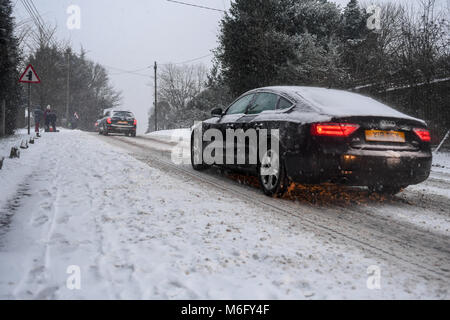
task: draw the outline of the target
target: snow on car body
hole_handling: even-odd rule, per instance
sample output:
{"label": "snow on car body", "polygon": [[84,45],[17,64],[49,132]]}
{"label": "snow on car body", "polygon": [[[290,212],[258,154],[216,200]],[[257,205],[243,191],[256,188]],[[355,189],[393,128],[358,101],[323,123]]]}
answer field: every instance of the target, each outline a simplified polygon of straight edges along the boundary
{"label": "snow on car body", "polygon": [[[376,191],[395,194],[409,185],[421,183],[428,178],[431,168],[432,158],[429,132],[424,121],[408,116],[369,97],[341,90],[309,87],[295,87],[281,86],[255,89],[243,94],[223,112],[219,109],[213,110],[213,118],[202,123],[202,130],[215,129],[220,130],[226,137],[226,130],[279,129],[279,170],[273,175],[262,174],[264,159],[260,159],[256,165],[248,163],[241,165],[234,164],[225,166],[257,173],[263,190],[267,195],[282,194],[290,181],[309,184],[318,184],[328,182],[359,186],[367,186]],[[193,163],[194,169],[204,169],[206,165]],[[192,142],[192,158],[199,153]],[[247,146],[243,149],[246,153],[253,146]],[[239,146],[234,145],[236,156]],[[205,148],[204,140],[201,151]]]}

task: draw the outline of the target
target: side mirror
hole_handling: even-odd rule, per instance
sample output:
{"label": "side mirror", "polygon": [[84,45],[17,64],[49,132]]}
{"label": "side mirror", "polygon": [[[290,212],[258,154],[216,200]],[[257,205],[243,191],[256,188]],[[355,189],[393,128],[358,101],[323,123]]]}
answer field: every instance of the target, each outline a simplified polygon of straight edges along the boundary
{"label": "side mirror", "polygon": [[221,117],[223,113],[222,109],[220,108],[216,108],[211,111],[211,115],[214,117]]}

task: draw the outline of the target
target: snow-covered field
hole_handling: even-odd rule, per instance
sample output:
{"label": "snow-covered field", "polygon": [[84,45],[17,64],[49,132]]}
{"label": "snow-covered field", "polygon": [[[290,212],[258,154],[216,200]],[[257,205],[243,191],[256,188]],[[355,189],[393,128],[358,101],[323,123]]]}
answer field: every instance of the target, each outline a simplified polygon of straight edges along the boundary
{"label": "snow-covered field", "polygon": [[[6,159],[0,174],[0,298],[7,299],[306,299],[357,298],[377,299],[384,298],[449,298],[448,283],[431,279],[403,269],[395,264],[378,258],[359,248],[338,241],[326,233],[316,233],[293,217],[279,215],[254,202],[242,200],[208,185],[173,175],[140,161],[122,149],[105,142],[94,135],[76,131],[64,131],[58,134],[47,134],[22,154],[20,159]],[[70,290],[67,286],[69,266],[80,267],[81,289]],[[371,265],[381,270],[381,288],[372,290],[367,287]],[[435,175],[449,174],[450,167],[447,155],[438,159]],[[0,156],[8,154],[12,140],[0,140]],[[151,134],[167,140],[171,132]],[[186,129],[175,134],[175,140],[186,136]]]}

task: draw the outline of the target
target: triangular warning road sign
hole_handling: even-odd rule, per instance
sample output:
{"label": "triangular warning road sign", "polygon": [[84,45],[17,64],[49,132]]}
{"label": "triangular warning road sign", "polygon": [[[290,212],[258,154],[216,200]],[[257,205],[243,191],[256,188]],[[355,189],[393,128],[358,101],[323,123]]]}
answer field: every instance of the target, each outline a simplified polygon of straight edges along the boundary
{"label": "triangular warning road sign", "polygon": [[23,73],[19,80],[19,82],[28,83],[39,83],[41,82],[36,72],[31,64],[29,64],[25,71]]}

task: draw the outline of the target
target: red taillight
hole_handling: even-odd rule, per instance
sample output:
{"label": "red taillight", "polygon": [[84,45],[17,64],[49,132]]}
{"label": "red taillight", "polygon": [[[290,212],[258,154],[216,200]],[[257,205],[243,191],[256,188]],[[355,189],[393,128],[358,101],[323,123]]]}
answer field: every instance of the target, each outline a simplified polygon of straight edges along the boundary
{"label": "red taillight", "polygon": [[112,123],[111,118],[107,118],[107,123],[110,124]]}
{"label": "red taillight", "polygon": [[138,125],[137,124],[137,120],[135,118],[134,122],[134,126]]}
{"label": "red taillight", "polygon": [[312,124],[311,129],[311,134],[315,136],[327,136],[344,137],[348,137],[358,129],[359,125],[355,124],[339,123],[318,123],[316,124]]}
{"label": "red taillight", "polygon": [[430,130],[417,128],[413,130],[420,139],[425,142],[430,142],[431,140],[431,136],[429,131]]}

